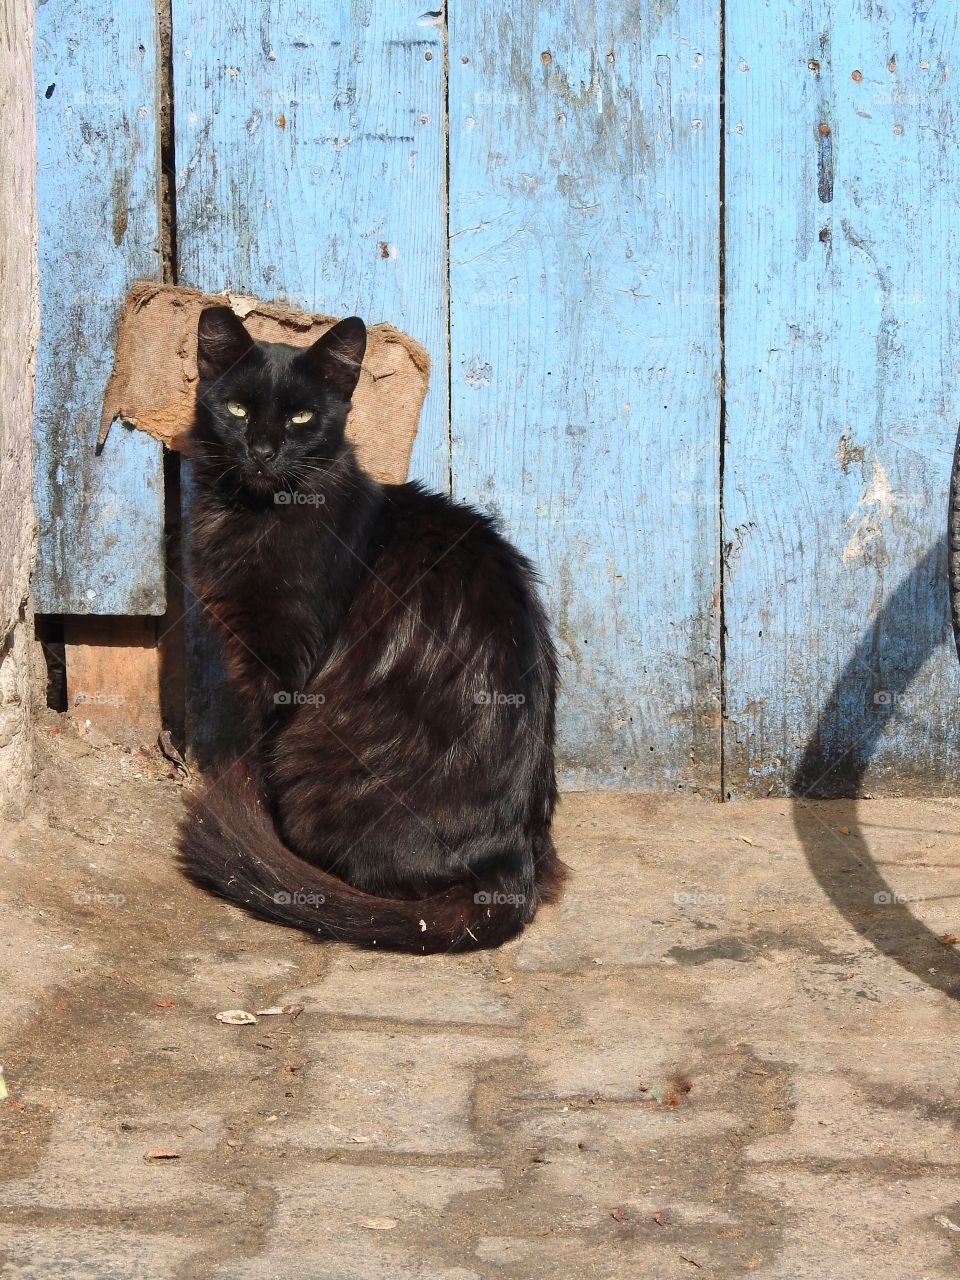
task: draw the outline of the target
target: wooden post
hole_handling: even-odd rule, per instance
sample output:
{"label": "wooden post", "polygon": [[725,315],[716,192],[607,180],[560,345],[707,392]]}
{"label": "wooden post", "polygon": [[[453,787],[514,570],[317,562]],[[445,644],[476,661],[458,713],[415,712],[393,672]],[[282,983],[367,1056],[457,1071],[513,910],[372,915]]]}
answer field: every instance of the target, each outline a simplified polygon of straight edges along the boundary
{"label": "wooden post", "polygon": [[161,730],[160,698],[160,650],[158,646],[158,620],[151,617],[69,617],[64,620],[64,641],[67,682],[68,714],[126,746],[153,745]]}

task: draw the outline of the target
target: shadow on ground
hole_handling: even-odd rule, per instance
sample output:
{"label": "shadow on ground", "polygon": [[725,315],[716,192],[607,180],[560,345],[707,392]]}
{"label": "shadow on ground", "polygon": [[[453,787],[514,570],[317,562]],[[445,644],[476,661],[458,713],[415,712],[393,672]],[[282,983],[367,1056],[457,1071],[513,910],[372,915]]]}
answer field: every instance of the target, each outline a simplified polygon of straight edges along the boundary
{"label": "shadow on ground", "polygon": [[[950,634],[945,554],[942,544],[934,545],[903,580],[863,635],[821,710],[818,729],[805,748],[792,780],[793,821],[814,877],[848,923],[872,945],[928,985],[956,998],[960,997],[960,954],[916,918],[910,906],[886,881],[871,854],[853,809],[848,834],[840,834],[822,818],[816,797],[862,794],[865,775],[886,727],[902,712],[908,691],[919,670]],[[881,655],[885,674],[885,700],[863,732],[863,716],[852,712],[874,701]],[[933,626],[917,627],[917,617],[937,620]]]}

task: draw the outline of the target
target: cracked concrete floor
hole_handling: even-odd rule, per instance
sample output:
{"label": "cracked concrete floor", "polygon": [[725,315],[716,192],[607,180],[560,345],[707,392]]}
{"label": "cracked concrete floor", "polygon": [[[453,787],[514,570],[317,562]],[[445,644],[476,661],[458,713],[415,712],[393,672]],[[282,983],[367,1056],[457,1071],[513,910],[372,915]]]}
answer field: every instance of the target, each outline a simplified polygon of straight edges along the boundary
{"label": "cracked concrete floor", "polygon": [[[960,963],[951,936],[960,932],[960,806],[954,802],[889,800],[795,806],[784,800],[725,805],[668,797],[567,795],[556,824],[560,851],[574,870],[563,903],[544,911],[524,938],[496,953],[414,959],[350,951],[255,921],[180,879],[170,856],[181,787],[157,757],[97,745],[49,719],[35,815],[1,833],[0,1050],[10,1096],[0,1104],[0,1275],[78,1280],[289,1277],[313,1280],[634,1277],[954,1277],[960,1268],[960,1161],[956,1147]],[[218,1010],[284,1008],[245,1027],[218,1023]]]}

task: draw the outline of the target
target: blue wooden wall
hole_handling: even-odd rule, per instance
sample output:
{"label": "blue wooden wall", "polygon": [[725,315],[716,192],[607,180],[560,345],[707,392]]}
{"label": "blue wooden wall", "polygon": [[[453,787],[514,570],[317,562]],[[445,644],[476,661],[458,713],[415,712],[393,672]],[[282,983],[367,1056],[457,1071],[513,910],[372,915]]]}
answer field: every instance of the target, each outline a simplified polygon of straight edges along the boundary
{"label": "blue wooden wall", "polygon": [[[434,368],[411,473],[493,511],[541,568],[562,662],[561,763],[565,783],[738,795],[841,788],[951,790],[957,765],[952,729],[960,682],[949,646],[939,546],[957,404],[958,138],[953,66],[960,65],[958,18],[947,0],[787,4],[753,0],[574,4],[574,0],[451,0],[445,15],[402,0],[325,7],[307,0],[239,0],[228,7],[173,0],[172,70],[178,277],[183,284],[245,292],[402,326],[429,348]],[[49,0],[38,9],[42,315],[38,417],[39,607],[45,611],[147,613],[163,609],[159,446],[115,426],[103,458],[91,455],[119,301],[129,278],[159,275],[156,106],[159,77],[152,8],[142,0]]]}
{"label": "blue wooden wall", "polygon": [[718,463],[720,336],[718,294],[719,29],[715,5],[699,0],[676,6],[606,3],[504,4],[502,0],[474,0],[450,10],[450,199],[452,469],[454,492],[495,512],[542,569],[560,652],[565,694],[559,709],[566,783],[704,790],[715,789],[719,756]]}
{"label": "blue wooden wall", "polygon": [[95,453],[104,388],[112,366],[116,326],[126,288],[136,278],[161,278],[158,199],[157,46],[153,0],[126,0],[115,6],[96,0],[47,0],[37,7],[35,67],[37,130],[41,336],[37,363],[34,468],[39,547],[32,589],[38,613],[151,615],[165,612],[162,446],[146,436],[115,423],[101,454]]}
{"label": "blue wooden wall", "polygon": [[[808,738],[820,735],[825,776],[800,778],[801,789],[839,789],[866,770],[866,789],[955,788],[958,766],[958,671],[949,640],[944,552],[927,559],[930,548],[944,548],[947,483],[960,409],[957,285],[960,278],[960,136],[955,68],[960,66],[960,11],[948,0],[788,4],[755,0],[726,6],[725,268],[726,440],[724,463],[725,785],[734,794],[767,794],[788,788]],[[885,605],[905,582],[899,629],[877,624]],[[834,684],[855,652],[858,670]],[[910,682],[918,653],[930,659]]]}

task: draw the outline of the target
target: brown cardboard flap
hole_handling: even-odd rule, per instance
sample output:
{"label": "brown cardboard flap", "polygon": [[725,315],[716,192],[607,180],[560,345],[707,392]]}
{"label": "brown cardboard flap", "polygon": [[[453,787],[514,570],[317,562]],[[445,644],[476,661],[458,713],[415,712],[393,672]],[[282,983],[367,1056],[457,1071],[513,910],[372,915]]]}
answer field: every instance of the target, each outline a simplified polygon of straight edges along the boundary
{"label": "brown cardboard flap", "polygon": [[[117,417],[179,451],[193,419],[197,378],[197,325],[201,309],[210,305],[230,305],[256,339],[307,347],[338,319],[228,293],[213,295],[191,289],[139,280],[130,287],[121,317],[114,366],[105,392],[99,443],[104,442],[113,420]],[[405,479],[429,376],[429,356],[416,341],[383,322],[369,328],[367,350],[347,426],[347,436],[356,444],[361,465],[379,480],[396,483]]]}

